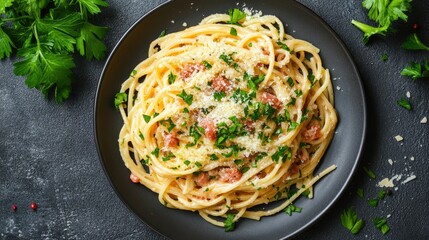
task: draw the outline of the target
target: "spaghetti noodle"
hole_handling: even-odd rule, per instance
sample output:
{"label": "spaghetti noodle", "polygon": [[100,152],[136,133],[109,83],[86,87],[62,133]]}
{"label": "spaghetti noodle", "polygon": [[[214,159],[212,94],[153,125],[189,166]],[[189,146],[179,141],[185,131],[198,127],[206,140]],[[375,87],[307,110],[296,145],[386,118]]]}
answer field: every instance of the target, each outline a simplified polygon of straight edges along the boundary
{"label": "spaghetti noodle", "polygon": [[[226,226],[220,217],[232,216],[233,223],[242,217],[258,220],[281,211],[303,193],[312,198],[312,186],[316,181],[336,168],[334,165],[314,176],[315,169],[332,139],[337,120],[329,71],[323,68],[318,48],[306,41],[294,38],[286,33],[281,21],[276,16],[244,16],[237,22],[232,22],[228,14],[215,14],[204,18],[199,25],[158,38],[151,43],[148,58],[137,65],[129,78],[122,84],[121,93],[127,95],[127,102],[118,106],[124,122],[118,139],[121,156],[133,179],[158,194],[159,201],[167,207],[198,212],[206,220],[217,226]],[[283,204],[270,210],[251,210],[252,207],[283,199]]]}

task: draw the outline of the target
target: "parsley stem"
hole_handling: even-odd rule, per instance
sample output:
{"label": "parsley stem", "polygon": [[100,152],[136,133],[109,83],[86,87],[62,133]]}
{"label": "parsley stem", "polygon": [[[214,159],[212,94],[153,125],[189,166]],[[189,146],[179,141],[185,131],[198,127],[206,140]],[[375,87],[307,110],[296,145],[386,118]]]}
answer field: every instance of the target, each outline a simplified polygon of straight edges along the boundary
{"label": "parsley stem", "polygon": [[0,21],[4,23],[5,22],[11,21],[15,21],[23,19],[34,19],[30,16],[20,16],[22,17],[10,18],[4,18],[0,19]]}

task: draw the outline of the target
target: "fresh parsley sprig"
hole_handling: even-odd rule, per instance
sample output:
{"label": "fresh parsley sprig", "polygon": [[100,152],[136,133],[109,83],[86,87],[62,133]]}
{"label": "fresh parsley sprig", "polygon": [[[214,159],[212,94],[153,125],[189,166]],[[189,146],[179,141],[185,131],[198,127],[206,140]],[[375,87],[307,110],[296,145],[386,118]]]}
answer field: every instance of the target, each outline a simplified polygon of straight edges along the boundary
{"label": "fresh parsley sprig", "polygon": [[365,44],[368,42],[370,37],[374,35],[380,35],[384,36],[392,29],[391,24],[395,21],[399,19],[406,21],[408,20],[407,12],[409,12],[411,8],[411,0],[364,0],[362,3],[363,7],[368,10],[368,15],[369,19],[373,20],[379,25],[373,26],[365,24],[356,20],[352,20],[352,24],[354,25],[364,33],[363,40]]}
{"label": "fresh parsley sprig", "polygon": [[364,227],[365,223],[363,219],[359,219],[358,221],[358,217],[353,207],[350,207],[341,214],[341,222],[343,226],[347,229],[353,234],[358,234],[360,230]]}
{"label": "fresh parsley sprig", "polygon": [[401,71],[401,75],[410,77],[414,80],[418,79],[419,78],[428,78],[429,76],[429,62],[427,61],[423,61],[422,63],[412,62],[411,62],[409,66],[407,66]]}
{"label": "fresh parsley sprig", "polygon": [[72,55],[75,51],[90,60],[94,58],[98,60],[104,57],[107,49],[102,41],[107,33],[107,28],[94,25],[89,20],[89,16],[101,13],[101,7],[107,7],[108,3],[104,0],[78,0],[74,1],[54,0],[28,1],[8,0],[1,0],[0,5],[0,60],[11,57],[14,49],[20,60],[14,64],[14,73],[19,76],[26,76],[25,84],[30,88],[37,88],[47,99],[52,93],[59,104],[70,97],[71,92],[72,78],[72,69],[76,66]]}
{"label": "fresh parsley sprig", "polygon": [[401,47],[408,50],[424,50],[429,51],[429,47],[424,44],[420,39],[416,33],[413,33],[405,39],[406,40],[402,43]]}

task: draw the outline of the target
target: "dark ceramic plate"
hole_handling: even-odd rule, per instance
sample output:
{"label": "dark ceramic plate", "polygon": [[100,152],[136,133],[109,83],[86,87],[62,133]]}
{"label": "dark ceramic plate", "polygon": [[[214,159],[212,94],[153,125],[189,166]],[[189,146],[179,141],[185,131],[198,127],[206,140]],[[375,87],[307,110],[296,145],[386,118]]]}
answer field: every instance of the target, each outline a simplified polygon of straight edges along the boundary
{"label": "dark ceramic plate", "polygon": [[209,1],[205,0],[177,0],[162,5],[144,16],[131,27],[119,42],[111,54],[104,69],[99,83],[95,107],[95,135],[101,162],[114,189],[126,205],[143,221],[161,234],[173,239],[247,239],[279,239],[294,236],[312,224],[334,204],[349,182],[356,168],[362,148],[366,126],[366,114],[363,88],[357,70],[349,53],[340,39],[327,24],[308,8],[293,0],[245,0],[246,7],[261,11],[265,14],[277,15],[286,26],[286,31],[294,36],[311,42],[321,49],[321,55],[325,67],[330,69],[334,86],[336,106],[340,119],[334,138],[317,171],[336,163],[338,167],[335,171],[321,180],[315,187],[315,198],[310,200],[303,197],[296,201],[296,205],[303,208],[302,213],[289,216],[283,213],[257,221],[242,219],[236,226],[236,231],[225,233],[223,228],[213,226],[201,218],[198,213],[169,209],[158,202],[157,195],[141,185],[132,184],[129,179],[129,172],[125,167],[118,151],[117,140],[122,123],[120,115],[115,109],[113,103],[114,95],[119,91],[121,83],[125,80],[136,65],[147,57],[149,43],[159,36],[160,32],[165,29],[170,32],[184,29],[183,22],[189,26],[198,24],[203,17],[213,13],[225,13],[229,8],[242,7],[244,2],[239,3],[228,0]]}

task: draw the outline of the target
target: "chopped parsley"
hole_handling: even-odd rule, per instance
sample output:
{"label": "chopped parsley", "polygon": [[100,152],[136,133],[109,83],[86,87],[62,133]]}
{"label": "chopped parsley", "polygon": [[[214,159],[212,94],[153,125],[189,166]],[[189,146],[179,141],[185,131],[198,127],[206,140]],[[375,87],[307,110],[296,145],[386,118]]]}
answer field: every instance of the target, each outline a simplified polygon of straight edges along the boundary
{"label": "chopped parsley", "polygon": [[295,212],[296,213],[301,213],[302,209],[302,208],[297,207],[293,204],[291,204],[287,206],[284,210],[284,212],[290,216],[293,216],[291,215]]}
{"label": "chopped parsley", "polygon": [[422,63],[412,62],[411,62],[409,66],[407,66],[401,71],[401,75],[410,77],[414,80],[418,79],[419,78],[428,78],[429,76],[429,62],[427,61],[423,61]]}
{"label": "chopped parsley", "polygon": [[196,160],[194,164],[198,167],[201,167],[203,165],[199,162],[197,161]]}
{"label": "chopped parsley", "polygon": [[232,95],[231,98],[237,103],[246,103],[250,101],[252,99],[256,97],[256,93],[255,92],[249,93],[241,89],[236,89]]}
{"label": "chopped parsley", "polygon": [[209,62],[204,60],[203,62],[202,62],[206,69],[208,69],[208,70],[212,68],[212,66]]}
{"label": "chopped parsley", "polygon": [[151,116],[143,114],[144,121],[147,123],[151,120]]}
{"label": "chopped parsley", "polygon": [[115,96],[114,102],[115,106],[115,107],[118,111],[120,105],[123,103],[127,102],[127,97],[128,99],[127,93],[123,92],[119,93],[118,92]]}
{"label": "chopped parsley", "polygon": [[402,98],[398,100],[397,103],[400,106],[404,108],[409,111],[413,110],[412,109],[412,107],[408,100],[406,98]]}
{"label": "chopped parsley", "polygon": [[190,161],[189,160],[185,160],[184,163],[184,164],[188,166],[190,163]]}
{"label": "chopped parsley", "polygon": [[228,66],[232,67],[236,70],[238,71],[238,63],[236,63],[234,59],[232,57],[235,53],[236,52],[229,54],[228,55],[224,53],[222,53],[219,57],[219,59],[223,60]]}
{"label": "chopped parsley", "polygon": [[174,75],[171,71],[170,74],[168,76],[168,82],[170,85],[174,83],[177,77],[178,76]]}
{"label": "chopped parsley", "polygon": [[367,174],[370,178],[375,179],[376,177],[375,173],[370,169],[364,166],[363,169]]}
{"label": "chopped parsley", "polygon": [[160,34],[159,33],[159,38],[160,38],[166,35],[166,31],[164,28],[163,32],[162,30]]}
{"label": "chopped parsley", "polygon": [[382,53],[381,60],[384,62],[386,62],[389,58],[390,57],[386,54],[388,53],[384,53],[383,55]]}
{"label": "chopped parsley", "polygon": [[164,120],[160,121],[160,124],[166,127],[167,127],[168,132],[171,132],[174,128],[176,126],[172,120],[171,119],[171,118],[166,119],[168,120]]}
{"label": "chopped parsley", "polygon": [[401,47],[408,50],[424,50],[429,51],[429,47],[424,44],[419,38],[416,33],[412,33],[409,37],[407,37],[405,41],[402,43]]}
{"label": "chopped parsley", "polygon": [[290,52],[291,51],[289,47],[284,43],[280,41],[277,41],[277,44],[283,49]]}
{"label": "chopped parsley", "polygon": [[222,91],[218,92],[214,92],[214,95],[213,96],[216,101],[221,101],[222,98],[226,97],[226,93]]}
{"label": "chopped parsley", "polygon": [[137,70],[134,69],[134,71],[133,69],[130,75],[130,77],[133,77],[134,78],[137,73]]}
{"label": "chopped parsley", "polygon": [[180,97],[189,105],[191,105],[193,101],[193,96],[192,94],[188,94],[184,91],[186,90],[181,90],[183,91],[179,94],[176,95]]}
{"label": "chopped parsley", "polygon": [[189,132],[189,136],[193,137],[194,139],[193,143],[188,143],[186,146],[186,147],[195,146],[200,138],[201,138],[201,136],[205,134],[205,132],[203,128],[195,124],[196,125],[191,126]]}
{"label": "chopped parsley", "polygon": [[353,234],[358,234],[360,230],[364,227],[365,223],[363,219],[359,219],[358,221],[358,217],[354,210],[354,208],[350,207],[350,208],[344,211],[341,215],[341,222],[343,226],[347,229]]}
{"label": "chopped parsley", "polygon": [[271,156],[271,159],[278,164],[280,159],[283,163],[284,162],[288,159],[292,159],[292,151],[290,147],[288,146],[280,146],[276,152]]}
{"label": "chopped parsley", "polygon": [[258,76],[253,76],[249,74],[246,72],[244,72],[243,79],[244,80],[248,82],[248,87],[254,91],[257,91],[258,89],[258,85],[265,79],[265,75],[262,74]]}
{"label": "chopped parsley", "polygon": [[236,36],[237,36],[237,32],[236,28],[232,27],[231,26],[230,33],[231,35]]}
{"label": "chopped parsley", "polygon": [[294,81],[290,76],[287,80],[288,83],[291,88],[295,85],[295,82]]}
{"label": "chopped parsley", "polygon": [[387,223],[387,220],[384,218],[377,217],[373,219],[373,222],[376,228],[380,230],[384,236],[387,232],[391,231],[390,230],[390,228]]}
{"label": "chopped parsley", "polygon": [[233,9],[229,9],[228,12],[230,19],[227,23],[232,24],[240,25],[239,22],[239,21],[243,20],[246,16],[246,14],[242,11],[239,9],[235,8]]}
{"label": "chopped parsley", "polygon": [[139,129],[139,138],[140,136],[141,140],[144,140],[144,136],[140,131]]}
{"label": "chopped parsley", "polygon": [[210,160],[211,160],[215,161],[219,159],[219,157],[215,154],[211,154],[210,156]]}
{"label": "chopped parsley", "polygon": [[160,149],[157,147],[156,146],[155,150],[154,150],[150,153],[156,157],[160,157],[159,156]]}
{"label": "chopped parsley", "polygon": [[235,216],[235,214],[228,213],[226,218],[224,222],[224,226],[225,232],[229,232],[234,230],[235,226],[234,220]]}

